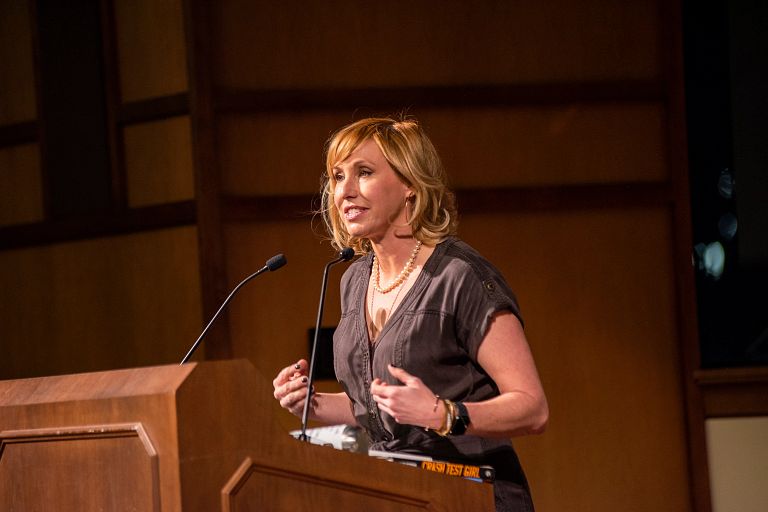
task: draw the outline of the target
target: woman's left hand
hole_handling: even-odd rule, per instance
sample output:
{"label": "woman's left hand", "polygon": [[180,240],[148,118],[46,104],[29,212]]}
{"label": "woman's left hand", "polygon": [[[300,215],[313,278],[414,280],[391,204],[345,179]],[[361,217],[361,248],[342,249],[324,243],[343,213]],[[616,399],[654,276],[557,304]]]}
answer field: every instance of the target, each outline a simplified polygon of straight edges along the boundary
{"label": "woman's left hand", "polygon": [[445,406],[425,384],[417,377],[410,374],[403,369],[388,365],[388,369],[391,375],[404,384],[402,386],[390,385],[378,378],[374,379],[371,385],[371,394],[381,410],[393,417],[397,423],[414,425],[435,429],[439,429],[443,423],[445,415]]}

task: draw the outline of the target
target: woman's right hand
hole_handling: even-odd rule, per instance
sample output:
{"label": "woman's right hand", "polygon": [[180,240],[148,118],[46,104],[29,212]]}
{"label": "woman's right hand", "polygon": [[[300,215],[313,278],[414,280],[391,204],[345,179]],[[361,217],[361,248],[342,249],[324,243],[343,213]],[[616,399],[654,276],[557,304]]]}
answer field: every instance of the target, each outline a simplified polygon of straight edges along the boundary
{"label": "woman's right hand", "polygon": [[306,360],[302,359],[295,364],[287,367],[280,371],[273,381],[274,392],[274,396],[279,402],[281,406],[289,411],[293,414],[300,417],[303,412],[304,404],[307,394],[307,374],[308,364]]}

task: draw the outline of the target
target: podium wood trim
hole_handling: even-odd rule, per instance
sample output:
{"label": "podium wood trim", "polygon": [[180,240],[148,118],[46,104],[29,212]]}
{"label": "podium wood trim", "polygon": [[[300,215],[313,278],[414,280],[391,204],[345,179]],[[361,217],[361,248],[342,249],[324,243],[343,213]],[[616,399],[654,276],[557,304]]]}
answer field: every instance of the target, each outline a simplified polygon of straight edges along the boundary
{"label": "podium wood trim", "polygon": [[70,439],[89,439],[123,437],[138,437],[150,457],[157,459],[157,453],[141,423],[129,423],[125,424],[114,424],[83,426],[73,426],[57,428],[50,428],[0,431],[0,460],[5,445],[14,443],[56,441]]}
{"label": "podium wood trim", "polygon": [[[262,476],[289,480],[295,483],[302,483],[309,487],[325,488],[387,503],[395,510],[432,510],[427,500],[411,497],[403,493],[395,493],[375,490],[367,487],[309,473],[289,470],[264,462],[260,463],[255,461],[250,457],[246,458],[227,483],[222,490],[222,512],[235,512],[243,508],[236,505],[238,498],[245,487],[257,477]],[[344,510],[341,507],[335,506],[335,510]],[[407,490],[407,486],[403,486],[403,491]]]}

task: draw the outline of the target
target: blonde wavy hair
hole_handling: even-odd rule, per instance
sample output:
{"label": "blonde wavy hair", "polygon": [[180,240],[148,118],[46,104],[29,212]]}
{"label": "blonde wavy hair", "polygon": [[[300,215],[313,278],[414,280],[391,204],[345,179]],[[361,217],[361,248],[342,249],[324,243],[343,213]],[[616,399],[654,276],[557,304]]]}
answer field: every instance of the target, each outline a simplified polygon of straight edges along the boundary
{"label": "blonde wavy hair", "polygon": [[371,252],[370,240],[351,236],[346,230],[334,200],[333,168],[344,160],[362,144],[370,139],[374,141],[391,167],[402,181],[413,190],[412,213],[409,222],[413,236],[427,245],[435,245],[448,236],[456,233],[457,215],[455,196],[447,187],[447,177],[435,147],[415,119],[382,117],[361,119],[337,130],[326,143],[326,169],[321,188],[321,213],[332,243],[337,250],[350,246],[358,255]]}

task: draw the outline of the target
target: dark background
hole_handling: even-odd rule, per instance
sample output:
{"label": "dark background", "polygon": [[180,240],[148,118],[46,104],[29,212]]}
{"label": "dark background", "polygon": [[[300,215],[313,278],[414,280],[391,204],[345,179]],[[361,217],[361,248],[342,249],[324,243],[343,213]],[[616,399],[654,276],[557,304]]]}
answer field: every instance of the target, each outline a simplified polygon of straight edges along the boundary
{"label": "dark background", "polygon": [[[694,246],[720,242],[725,250],[725,267],[719,279],[707,274],[698,255],[694,254],[696,267],[696,284],[702,367],[710,368],[767,364],[768,358],[768,166],[766,78],[768,74],[768,3],[748,0],[732,0],[717,2],[687,2],[684,6],[684,44],[691,200]],[[739,226],[733,239],[723,234],[718,227],[723,215],[734,215]],[[733,195],[721,194],[718,185],[723,176],[733,180]]]}

